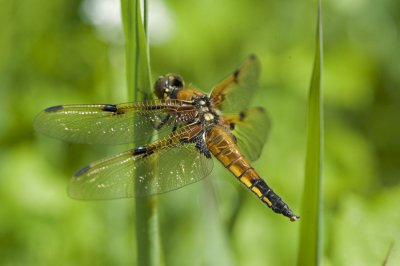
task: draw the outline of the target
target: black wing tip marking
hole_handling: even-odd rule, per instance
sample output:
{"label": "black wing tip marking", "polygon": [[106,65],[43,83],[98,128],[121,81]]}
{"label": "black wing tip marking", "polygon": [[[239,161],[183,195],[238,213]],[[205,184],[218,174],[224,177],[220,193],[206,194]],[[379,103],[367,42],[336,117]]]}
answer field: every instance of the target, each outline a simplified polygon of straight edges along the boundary
{"label": "black wing tip marking", "polygon": [[239,113],[239,121],[242,121],[246,118],[247,114],[243,111]]}
{"label": "black wing tip marking", "polygon": [[105,104],[102,108],[103,111],[107,112],[111,112],[117,114],[122,114],[125,112],[120,109],[118,109],[117,105],[113,104]]}
{"label": "black wing tip marking", "polygon": [[89,166],[91,165],[88,165],[84,167],[79,170],[75,173],[74,177],[79,177],[86,173],[91,167]]}
{"label": "black wing tip marking", "polygon": [[255,107],[256,110],[261,113],[266,113],[266,112],[265,108],[261,107]]}
{"label": "black wing tip marking", "polygon": [[103,111],[110,112],[117,112],[117,110],[118,110],[116,105],[114,104],[105,104],[102,108]]}
{"label": "black wing tip marking", "polygon": [[248,58],[250,58],[248,59],[254,61],[257,60],[257,56],[254,54],[250,54]]}
{"label": "black wing tip marking", "polygon": [[[239,76],[241,72],[241,68],[237,68],[233,73],[233,79],[236,84],[238,81],[238,76]],[[258,60],[256,55],[254,54],[250,54],[248,58],[248,60],[252,61],[256,61]]]}
{"label": "black wing tip marking", "polygon": [[59,105],[55,106],[49,107],[44,110],[44,112],[53,112],[63,109],[63,106],[62,105]]}

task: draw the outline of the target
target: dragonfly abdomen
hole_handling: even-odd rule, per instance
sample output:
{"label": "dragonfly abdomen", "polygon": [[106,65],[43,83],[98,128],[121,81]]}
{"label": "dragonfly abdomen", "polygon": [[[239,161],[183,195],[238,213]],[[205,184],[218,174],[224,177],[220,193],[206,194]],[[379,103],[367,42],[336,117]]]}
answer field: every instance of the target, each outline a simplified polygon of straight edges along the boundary
{"label": "dragonfly abdomen", "polygon": [[287,217],[292,221],[296,221],[299,217],[293,213],[286,203],[274,192],[258,174],[247,160],[242,156],[232,138],[231,138],[221,129],[216,128],[209,134],[207,143],[210,150],[213,155],[243,184],[250,190],[264,203],[276,213],[280,213]]}

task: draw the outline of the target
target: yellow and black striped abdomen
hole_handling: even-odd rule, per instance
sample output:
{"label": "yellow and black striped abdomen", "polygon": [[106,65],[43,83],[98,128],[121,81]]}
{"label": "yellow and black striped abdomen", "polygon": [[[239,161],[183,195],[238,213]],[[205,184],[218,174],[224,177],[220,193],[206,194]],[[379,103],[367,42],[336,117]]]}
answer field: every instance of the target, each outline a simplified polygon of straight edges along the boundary
{"label": "yellow and black striped abdomen", "polygon": [[288,206],[266,183],[258,174],[240,152],[236,144],[230,135],[223,128],[217,127],[213,127],[207,136],[207,144],[210,151],[236,178],[256,195],[262,201],[276,213],[280,213],[287,217],[292,221],[296,221],[299,217],[292,212]]}

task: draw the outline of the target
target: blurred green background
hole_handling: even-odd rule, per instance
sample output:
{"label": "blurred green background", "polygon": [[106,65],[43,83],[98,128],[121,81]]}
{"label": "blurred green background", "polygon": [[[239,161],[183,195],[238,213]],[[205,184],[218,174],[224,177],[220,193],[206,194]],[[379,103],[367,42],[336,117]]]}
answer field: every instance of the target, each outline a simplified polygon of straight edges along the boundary
{"label": "blurred green background", "polygon": [[[124,47],[118,0],[96,0],[12,1],[0,0],[0,265],[134,265],[136,256],[134,199],[86,202],[72,200],[65,194],[70,175],[88,163],[128,147],[103,147],[65,143],[36,134],[31,127],[36,113],[48,106],[71,103],[115,103],[128,101],[125,83]],[[349,1],[340,0],[323,3],[325,66],[324,79],[325,109],[324,214],[323,223],[324,265],[382,265],[392,242],[393,246],[387,265],[398,265],[400,261],[400,89],[400,2],[394,0],[372,1],[363,0]],[[164,73],[180,73],[188,83],[208,91],[213,85],[235,69],[248,54],[255,53],[259,56],[263,66],[261,81],[263,87],[254,103],[268,109],[274,123],[269,141],[255,167],[300,217],[301,200],[304,171],[307,96],[314,56],[316,20],[316,1],[206,1],[150,0],[150,20],[151,62],[153,78]],[[299,225],[271,212],[216,163],[214,173],[204,181],[158,197],[161,240],[165,265],[295,265],[298,249]]]}

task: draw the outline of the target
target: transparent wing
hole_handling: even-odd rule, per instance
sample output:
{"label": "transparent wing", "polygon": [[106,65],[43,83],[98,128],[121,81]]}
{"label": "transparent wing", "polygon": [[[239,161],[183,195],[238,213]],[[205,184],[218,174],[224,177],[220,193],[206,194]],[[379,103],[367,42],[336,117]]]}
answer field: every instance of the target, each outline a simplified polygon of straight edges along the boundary
{"label": "transparent wing", "polygon": [[231,129],[231,132],[235,137],[240,150],[248,160],[253,161],[257,160],[260,156],[264,145],[267,139],[270,130],[271,124],[269,117],[264,109],[260,107],[254,107],[256,108],[251,108],[236,115],[227,115],[223,117],[228,124]]}
{"label": "transparent wing", "polygon": [[[140,137],[135,139],[135,145],[141,145],[148,141],[149,137],[157,133],[162,137],[170,133],[172,129],[178,124],[182,124],[193,119],[195,115],[195,107],[187,102],[176,100],[155,100],[146,102],[115,104],[69,105],[49,107],[37,115],[34,122],[34,126],[36,130],[46,135],[63,140],[77,143],[100,144],[121,144],[134,142],[134,135]],[[140,134],[134,134],[134,130],[139,130]]]}
{"label": "transparent wing", "polygon": [[[174,137],[161,139],[156,144],[152,144],[134,149],[93,163],[83,168],[75,174],[71,181],[68,192],[72,198],[83,199],[106,199],[144,196],[158,194],[173,190],[198,181],[210,174],[213,164],[211,157],[205,153],[199,152],[199,148],[194,142],[179,141]],[[152,150],[151,145],[158,148]]]}
{"label": "transparent wing", "polygon": [[261,67],[258,59],[255,55],[251,55],[246,59],[238,69],[233,72],[234,73],[218,84],[213,88],[210,96],[211,100],[215,107],[222,110],[225,113],[238,113],[243,110],[246,109],[258,87],[258,81]]}

